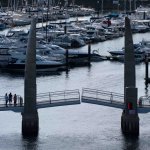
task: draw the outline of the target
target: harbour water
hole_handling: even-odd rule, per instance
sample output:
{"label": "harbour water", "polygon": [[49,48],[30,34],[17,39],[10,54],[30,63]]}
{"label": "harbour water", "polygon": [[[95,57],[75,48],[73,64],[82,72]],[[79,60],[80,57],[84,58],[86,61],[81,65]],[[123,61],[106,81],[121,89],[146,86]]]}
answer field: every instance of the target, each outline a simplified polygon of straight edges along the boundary
{"label": "harbour water", "polygon": [[[83,103],[79,105],[64,106],[42,109],[38,110],[40,123],[39,122],[40,129],[38,138],[24,139],[21,134],[21,121],[22,119],[21,114],[9,111],[7,112],[0,112],[0,150],[25,150],[23,149],[32,150],[104,150],[108,149],[113,150],[148,150],[150,145],[149,142],[150,135],[149,133],[150,129],[149,125],[150,121],[149,113],[139,115],[140,119],[140,133],[139,138],[133,139],[124,137],[121,131],[120,123],[122,110],[108,107],[91,104],[85,104]],[[61,74],[40,76],[37,77],[37,93],[75,89],[82,91],[82,88],[92,88],[121,93],[123,93],[124,77],[124,64],[119,62],[104,61],[92,63],[91,67],[83,67],[73,68],[67,73],[62,71]],[[23,96],[24,90],[24,77],[2,73],[0,75],[0,95],[3,95],[7,92],[15,93]],[[99,53],[103,55],[109,55],[108,50],[120,50],[124,45],[124,37],[95,44],[92,44],[92,50],[99,49]],[[145,67],[144,63],[136,64],[136,77],[138,92],[138,97],[142,96],[146,94],[150,94],[149,87],[145,89],[144,79],[145,75]],[[142,34],[134,34],[133,39],[135,44],[143,39],[150,40],[150,33],[146,33]],[[87,52],[87,45],[79,49]]]}

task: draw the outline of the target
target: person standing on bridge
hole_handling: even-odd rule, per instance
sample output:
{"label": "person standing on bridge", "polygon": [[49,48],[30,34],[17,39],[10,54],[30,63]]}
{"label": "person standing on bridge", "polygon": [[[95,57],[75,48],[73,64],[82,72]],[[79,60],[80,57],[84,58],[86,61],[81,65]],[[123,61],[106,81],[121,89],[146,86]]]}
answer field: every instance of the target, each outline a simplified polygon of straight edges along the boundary
{"label": "person standing on bridge", "polygon": [[12,95],[10,91],[9,96],[9,104],[13,103],[12,102]]}
{"label": "person standing on bridge", "polygon": [[14,102],[14,106],[16,106],[17,102],[17,97],[15,93],[13,98]]}
{"label": "person standing on bridge", "polygon": [[23,104],[23,99],[20,95],[20,100],[19,98],[20,102],[20,106],[24,105]]}
{"label": "person standing on bridge", "polygon": [[5,102],[6,106],[7,107],[9,106],[7,104],[9,99],[7,93],[5,95],[5,100],[6,104]]}

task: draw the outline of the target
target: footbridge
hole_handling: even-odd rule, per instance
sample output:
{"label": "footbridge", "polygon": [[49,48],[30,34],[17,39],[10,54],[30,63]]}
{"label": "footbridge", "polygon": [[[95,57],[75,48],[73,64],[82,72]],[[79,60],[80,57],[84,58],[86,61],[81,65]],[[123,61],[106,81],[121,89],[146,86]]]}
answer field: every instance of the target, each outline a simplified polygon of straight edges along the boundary
{"label": "footbridge", "polygon": [[[107,91],[105,91],[97,89],[83,88],[82,90],[81,101],[85,103],[95,104],[100,105],[109,106],[107,107],[112,107],[116,108],[123,109],[125,108],[124,99],[124,95],[119,93]],[[138,113],[146,113],[150,112],[150,97],[144,96],[142,96],[138,101],[137,107],[138,111]]]}
{"label": "footbridge", "polygon": [[[81,92],[80,91],[79,89],[71,90],[60,91],[41,93],[37,94],[37,106],[36,104],[37,109],[43,108],[60,106],[71,105],[80,104],[82,101],[82,103],[86,103],[100,105],[121,109],[124,109],[125,106],[124,101],[124,95],[119,93],[107,91],[105,91],[97,89],[83,88]],[[7,111],[22,112],[24,106],[24,102],[20,102],[20,97],[21,96],[17,95],[17,103],[15,106],[13,102],[9,104],[9,103],[6,105],[4,96],[0,96],[0,111]],[[138,103],[138,112],[141,113],[146,113],[150,112],[150,97],[143,96],[139,99],[140,101],[140,103]]]}
{"label": "footbridge", "polygon": [[[37,109],[49,107],[53,107],[60,106],[69,105],[80,104],[80,93],[78,89],[74,89],[76,90],[71,90],[59,91],[51,92],[41,93],[37,94],[37,98],[36,96],[37,101],[36,105]],[[24,100],[22,103],[20,100],[20,95],[17,95],[17,103],[15,106],[13,102],[6,105],[5,99],[4,96],[0,96],[0,111],[8,111],[10,110],[16,112],[22,112],[24,105]]]}

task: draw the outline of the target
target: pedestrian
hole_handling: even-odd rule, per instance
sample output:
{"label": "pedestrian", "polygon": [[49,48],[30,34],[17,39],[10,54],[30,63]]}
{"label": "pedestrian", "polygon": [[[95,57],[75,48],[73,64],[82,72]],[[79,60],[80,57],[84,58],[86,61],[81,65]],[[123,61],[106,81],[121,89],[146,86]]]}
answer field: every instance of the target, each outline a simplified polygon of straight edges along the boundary
{"label": "pedestrian", "polygon": [[13,103],[12,102],[12,95],[10,91],[9,96],[9,104]]}
{"label": "pedestrian", "polygon": [[7,104],[9,99],[7,93],[5,95],[5,102],[7,108]]}
{"label": "pedestrian", "polygon": [[20,106],[24,105],[23,104],[23,99],[20,95]]}
{"label": "pedestrian", "polygon": [[139,106],[142,106],[142,98],[139,98]]}
{"label": "pedestrian", "polygon": [[13,98],[14,102],[14,106],[16,106],[17,102],[17,97],[15,93]]}

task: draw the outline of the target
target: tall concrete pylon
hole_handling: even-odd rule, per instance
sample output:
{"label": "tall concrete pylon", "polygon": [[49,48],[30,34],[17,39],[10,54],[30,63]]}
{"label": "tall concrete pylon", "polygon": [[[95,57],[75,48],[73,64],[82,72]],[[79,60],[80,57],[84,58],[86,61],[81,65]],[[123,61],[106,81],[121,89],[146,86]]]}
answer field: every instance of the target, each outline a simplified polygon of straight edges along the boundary
{"label": "tall concrete pylon", "polygon": [[125,19],[125,52],[124,77],[124,97],[125,107],[122,114],[121,119],[121,127],[124,134],[131,135],[139,135],[139,119],[137,109],[137,95],[136,80],[135,65],[134,48],[133,44],[132,33],[130,24],[130,20],[127,16]]}
{"label": "tall concrete pylon", "polygon": [[36,136],[38,135],[39,125],[39,121],[38,114],[36,106],[36,18],[33,18],[32,23],[31,21],[31,26],[29,34],[27,50],[26,55],[25,71],[24,90],[24,109],[22,113],[22,132],[23,136]]}

